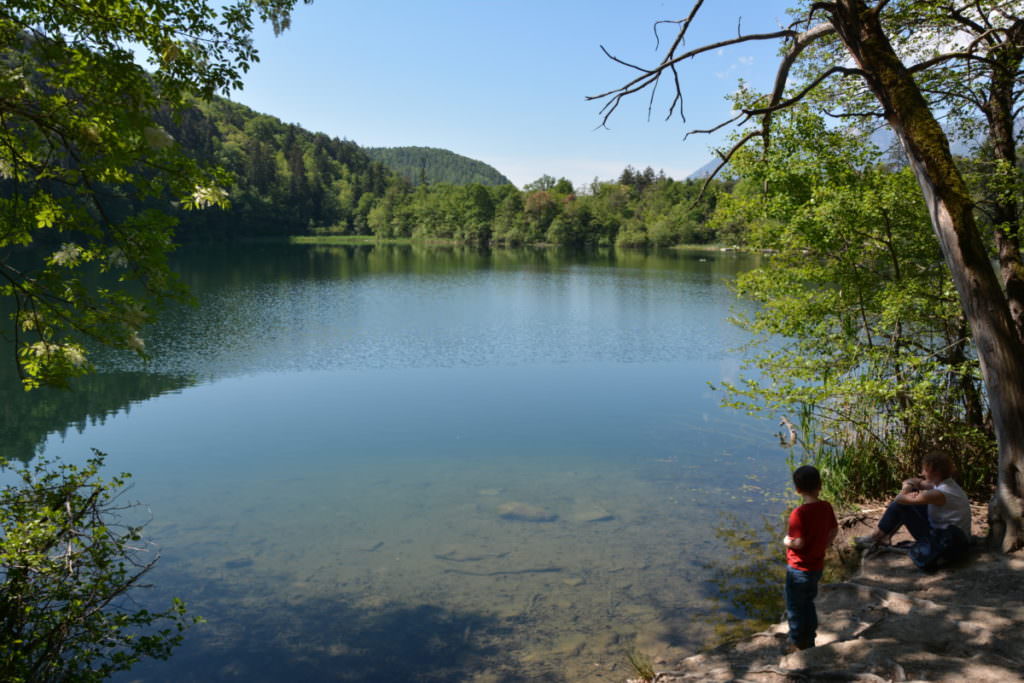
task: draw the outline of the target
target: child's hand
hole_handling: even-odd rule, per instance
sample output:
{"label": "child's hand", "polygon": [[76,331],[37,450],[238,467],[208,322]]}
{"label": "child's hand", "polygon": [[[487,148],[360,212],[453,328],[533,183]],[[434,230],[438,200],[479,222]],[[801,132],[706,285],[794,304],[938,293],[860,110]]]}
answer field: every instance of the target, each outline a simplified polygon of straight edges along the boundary
{"label": "child's hand", "polygon": [[922,480],[918,478],[910,478],[903,481],[902,492],[903,493],[915,492],[921,489]]}

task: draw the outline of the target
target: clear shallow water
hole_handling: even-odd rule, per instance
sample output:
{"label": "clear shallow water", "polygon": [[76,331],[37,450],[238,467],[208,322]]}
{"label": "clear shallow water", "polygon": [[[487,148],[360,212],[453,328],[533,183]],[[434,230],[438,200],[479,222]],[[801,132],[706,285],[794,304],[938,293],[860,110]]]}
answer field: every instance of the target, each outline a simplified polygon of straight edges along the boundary
{"label": "clear shallow water", "polygon": [[[47,455],[77,460],[93,446],[109,453],[109,467],[135,473],[132,495],[154,511],[149,533],[163,550],[146,603],[178,595],[206,619],[169,662],[140,665],[123,680],[622,681],[628,674],[624,652],[632,648],[670,659],[691,650],[708,634],[714,605],[704,561],[716,555],[715,526],[731,511],[747,518],[775,510],[786,475],[784,455],[772,442],[773,426],[718,407],[719,396],[706,385],[737,376],[742,335],[725,320],[735,301],[724,283],[752,261],[732,254],[709,253],[566,255],[559,252],[261,245],[183,252],[177,266],[199,299],[199,307],[172,311],[146,338],[154,357],[147,366],[112,354],[101,359],[105,370],[76,395],[4,396],[27,415],[13,444],[23,451],[40,442]],[[526,506],[549,521],[508,520],[500,514],[511,502]]]}

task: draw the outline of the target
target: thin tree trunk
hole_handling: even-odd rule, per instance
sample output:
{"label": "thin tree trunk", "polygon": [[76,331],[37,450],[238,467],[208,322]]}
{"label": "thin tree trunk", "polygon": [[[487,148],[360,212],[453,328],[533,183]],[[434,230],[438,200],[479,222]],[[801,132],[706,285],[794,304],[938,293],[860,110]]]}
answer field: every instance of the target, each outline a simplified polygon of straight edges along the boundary
{"label": "thin tree trunk", "polygon": [[[1014,39],[1006,42],[993,54],[996,64],[991,67],[991,72],[989,97],[982,108],[986,117],[995,159],[1015,171],[1017,162],[1013,115],[1013,96],[1018,68],[1024,58],[1024,50],[1016,43],[1024,39],[1024,24],[1019,24],[1011,30]],[[1018,233],[1020,217],[1020,205],[1015,193],[1005,192],[996,197],[993,215],[996,243],[1002,279],[1018,338],[1024,341],[1024,267],[1022,263]]]}
{"label": "thin tree trunk", "polygon": [[914,80],[892,48],[876,13],[862,0],[838,0],[831,6],[835,16],[832,24],[855,61],[867,74],[868,84],[885,110],[886,118],[901,141],[924,195],[934,228],[973,334],[987,391],[999,450],[997,491],[990,505],[991,539],[1006,551],[1024,546],[1024,345],[1018,337],[1007,299],[988,259],[974,217],[974,206],[949,149],[949,143]]}

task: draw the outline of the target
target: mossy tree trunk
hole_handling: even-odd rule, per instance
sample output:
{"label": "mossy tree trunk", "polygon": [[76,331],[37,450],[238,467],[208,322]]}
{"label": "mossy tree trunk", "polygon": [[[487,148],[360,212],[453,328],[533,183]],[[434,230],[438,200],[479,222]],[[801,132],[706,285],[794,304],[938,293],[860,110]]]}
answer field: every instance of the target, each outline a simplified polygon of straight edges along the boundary
{"label": "mossy tree trunk", "polygon": [[[928,205],[932,223],[972,332],[988,394],[989,404],[999,448],[997,490],[990,506],[993,541],[1007,551],[1024,546],[1024,348],[1007,298],[991,265],[974,216],[974,204],[951,153],[947,139],[915,81],[892,47],[875,10],[862,0],[840,0],[828,4],[833,16],[833,27],[864,74],[870,87],[884,109],[885,117],[901,141]],[[1006,243],[1008,257],[1016,240]]]}

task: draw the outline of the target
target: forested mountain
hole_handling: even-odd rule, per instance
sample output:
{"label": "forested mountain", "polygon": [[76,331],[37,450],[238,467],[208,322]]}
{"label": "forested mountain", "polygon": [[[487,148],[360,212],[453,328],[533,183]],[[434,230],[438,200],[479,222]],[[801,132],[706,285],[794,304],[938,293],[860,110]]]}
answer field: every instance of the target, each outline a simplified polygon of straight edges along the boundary
{"label": "forested mountain", "polygon": [[224,99],[216,99],[197,106],[176,117],[168,116],[161,122],[175,140],[201,161],[218,165],[226,170],[231,209],[183,213],[179,237],[183,239],[305,234],[314,227],[330,227],[358,231],[365,230],[365,218],[376,198],[400,181],[383,164],[374,161],[354,142],[312,132]]}
{"label": "forested mountain", "polygon": [[500,185],[511,184],[510,180],[488,164],[455,153],[448,150],[428,147],[408,146],[406,147],[391,147],[363,148],[370,158],[383,164],[406,179],[414,186],[426,183],[446,183],[458,185],[477,183],[484,185]]}
{"label": "forested mountain", "polygon": [[[355,142],[309,131],[223,99],[213,99],[175,116],[165,115],[160,121],[171,137],[193,157],[226,170],[222,182],[231,203],[230,209],[181,212],[177,238],[182,241],[270,236],[333,235],[370,235],[386,238],[444,239],[470,243],[659,246],[733,239],[710,228],[707,222],[723,184],[716,181],[698,202],[700,182],[676,181],[648,168],[642,171],[627,167],[616,181],[595,181],[586,188],[574,188],[568,180],[543,176],[520,191],[488,165],[442,150],[431,150],[420,162],[430,182],[418,185],[373,156],[412,158],[426,148],[362,149]],[[470,173],[475,167],[487,180],[460,183],[434,181],[423,159],[445,173]]]}

